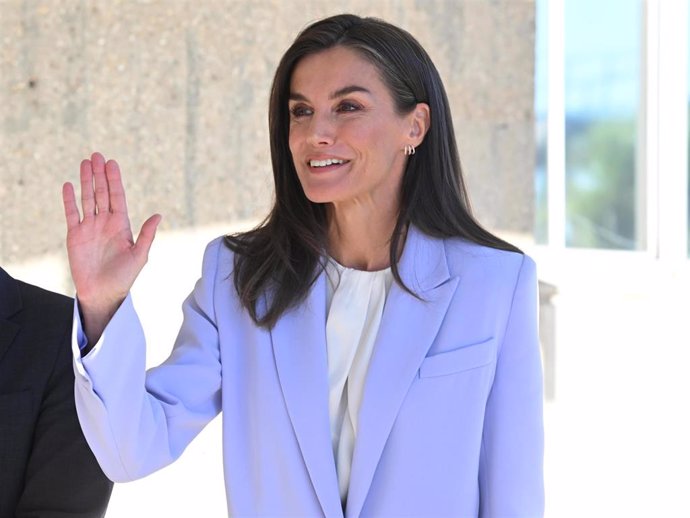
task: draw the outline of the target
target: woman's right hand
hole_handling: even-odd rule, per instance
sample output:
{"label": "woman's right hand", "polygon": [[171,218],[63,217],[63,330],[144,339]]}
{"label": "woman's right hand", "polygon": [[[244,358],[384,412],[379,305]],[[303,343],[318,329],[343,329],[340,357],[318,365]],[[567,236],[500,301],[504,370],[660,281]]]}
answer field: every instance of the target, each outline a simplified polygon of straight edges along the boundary
{"label": "woman's right hand", "polygon": [[101,153],[94,153],[91,158],[82,161],[80,171],[82,217],[78,209],[73,185],[68,182],[63,185],[63,198],[67,228],[67,248],[70,268],[79,301],[86,336],[91,346],[97,342],[110,319],[126,296],[148,258],[148,254],[161,218],[158,214],[151,216],[143,225],[136,241],[133,240],[119,167],[113,159],[106,162]]}

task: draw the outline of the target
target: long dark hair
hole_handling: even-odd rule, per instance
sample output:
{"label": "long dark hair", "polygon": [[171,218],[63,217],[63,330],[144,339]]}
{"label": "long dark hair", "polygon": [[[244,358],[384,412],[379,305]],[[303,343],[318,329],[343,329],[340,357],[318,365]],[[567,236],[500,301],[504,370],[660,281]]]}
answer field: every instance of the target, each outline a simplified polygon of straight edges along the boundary
{"label": "long dark hair", "polygon": [[408,32],[379,19],[343,14],[317,21],[302,31],[283,56],[277,68],[271,90],[269,112],[270,142],[276,199],[270,213],[258,227],[248,232],[227,236],[224,243],[234,252],[234,283],[241,302],[258,325],[271,328],[285,311],[303,301],[324,266],[327,232],[326,204],[312,203],[304,194],[295,169],[288,143],[289,131],[289,113],[288,104],[291,76],[296,65],[303,57],[337,46],[353,49],[377,67],[394,100],[399,115],[409,113],[419,103],[427,103],[430,109],[430,127],[422,143],[408,160],[403,176],[399,214],[390,242],[390,264],[395,281],[409,291],[400,277],[397,265],[406,229],[411,224],[428,235],[441,238],[458,237],[489,247],[519,252],[517,248],[493,235],[479,225],[472,215],[459,159],[448,101],[440,76],[425,50]]}

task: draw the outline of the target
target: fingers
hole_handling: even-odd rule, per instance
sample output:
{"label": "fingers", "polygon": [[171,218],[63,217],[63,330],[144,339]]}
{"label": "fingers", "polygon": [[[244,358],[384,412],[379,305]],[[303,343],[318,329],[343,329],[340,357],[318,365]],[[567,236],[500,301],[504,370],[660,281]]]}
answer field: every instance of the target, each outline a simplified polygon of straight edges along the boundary
{"label": "fingers", "polygon": [[96,208],[93,187],[93,176],[91,162],[88,160],[83,160],[80,165],[80,181],[81,195],[82,211],[85,219],[94,216],[96,212]]}
{"label": "fingers", "polygon": [[135,243],[135,254],[141,260],[142,264],[146,262],[150,248],[155,237],[156,230],[162,218],[160,214],[155,214],[146,220],[143,224]]}
{"label": "fingers", "polygon": [[119,166],[116,161],[110,160],[106,163],[102,154],[97,152],[92,155],[91,160],[86,159],[81,162],[80,169],[80,178],[82,209],[85,219],[98,213],[111,212],[127,212],[126,199],[120,173]]}
{"label": "fingers", "polygon": [[64,209],[68,231],[79,225],[80,217],[75,197],[74,189],[72,184],[68,182],[63,185],[62,193]]}
{"label": "fingers", "polygon": [[[84,220],[98,214],[113,213],[127,213],[126,198],[119,167],[115,160],[106,161],[101,153],[92,153],[91,160],[86,159],[81,162],[80,169],[81,200]],[[74,194],[74,188],[69,182],[63,186],[63,201],[68,228],[72,228],[80,223],[80,217]],[[154,215],[145,222],[136,243],[141,243],[140,249],[146,256],[155,235],[156,229],[161,219],[161,215]]]}
{"label": "fingers", "polygon": [[105,171],[105,158],[99,153],[94,153],[91,158],[91,167],[93,176],[93,180],[96,208],[97,213],[105,213],[110,211],[109,191]]}
{"label": "fingers", "polygon": [[109,203],[111,212],[116,213],[126,213],[127,209],[125,192],[122,183],[120,169],[116,161],[113,160],[109,160],[105,165],[105,173],[109,195]]}

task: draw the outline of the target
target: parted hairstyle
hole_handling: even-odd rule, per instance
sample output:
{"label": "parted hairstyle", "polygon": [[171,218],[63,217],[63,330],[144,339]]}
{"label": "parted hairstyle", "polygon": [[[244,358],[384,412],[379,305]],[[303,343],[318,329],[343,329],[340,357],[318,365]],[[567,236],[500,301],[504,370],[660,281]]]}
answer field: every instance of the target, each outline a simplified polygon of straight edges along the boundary
{"label": "parted hairstyle", "polygon": [[270,93],[269,114],[270,144],[275,190],[274,204],[269,214],[261,224],[251,231],[226,236],[225,243],[234,253],[234,284],[241,302],[256,324],[270,329],[284,312],[304,300],[314,282],[324,268],[328,226],[326,204],[312,202],[306,197],[298,178],[288,143],[290,115],[288,105],[291,77],[296,65],[304,57],[338,46],[354,50],[377,68],[394,101],[398,114],[408,114],[420,103],[426,103],[430,110],[430,126],[423,141],[408,159],[403,173],[399,212],[390,243],[390,264],[395,281],[412,294],[400,277],[397,265],[408,225],[414,225],[425,234],[440,238],[456,237],[493,248],[520,252],[516,247],[500,239],[481,227],[472,215],[460,163],[447,96],[438,72],[425,50],[407,31],[378,19],[342,14],[317,21],[303,30],[284,54],[277,68]]}

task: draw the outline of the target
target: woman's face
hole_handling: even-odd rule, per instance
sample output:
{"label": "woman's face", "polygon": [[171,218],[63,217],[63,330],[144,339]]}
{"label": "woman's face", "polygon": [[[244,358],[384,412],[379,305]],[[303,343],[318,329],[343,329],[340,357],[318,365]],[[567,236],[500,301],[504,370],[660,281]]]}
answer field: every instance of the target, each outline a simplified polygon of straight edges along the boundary
{"label": "woman's face", "polygon": [[291,79],[289,104],[290,114],[289,144],[296,171],[307,198],[316,203],[333,203],[336,207],[352,203],[375,203],[379,206],[397,205],[403,171],[406,159],[402,149],[409,143],[413,116],[397,114],[391,94],[380,78],[377,68],[355,51],[342,47],[336,47],[305,57],[296,65]]}

